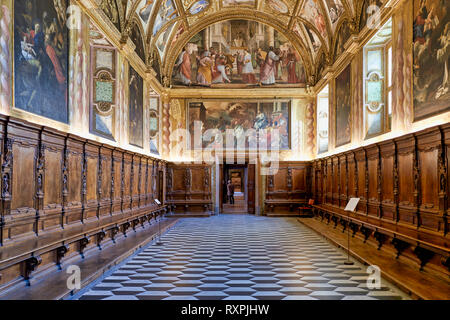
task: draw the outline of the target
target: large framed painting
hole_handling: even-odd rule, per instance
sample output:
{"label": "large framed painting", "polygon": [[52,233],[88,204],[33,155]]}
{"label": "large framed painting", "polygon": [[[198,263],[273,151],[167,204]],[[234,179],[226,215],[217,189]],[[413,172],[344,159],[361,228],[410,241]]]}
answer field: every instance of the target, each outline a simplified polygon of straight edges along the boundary
{"label": "large framed painting", "polygon": [[39,0],[14,1],[14,104],[16,108],[46,117],[61,122],[68,123],[68,29],[66,25],[66,19],[67,1]]}
{"label": "large framed painting", "polygon": [[193,88],[203,87],[218,88],[246,88],[259,86],[282,87],[304,87],[306,82],[305,71],[301,55],[287,38],[275,29],[255,21],[243,20],[227,20],[215,24],[201,31],[189,40],[176,60],[172,74],[172,83],[174,87],[181,86]]}
{"label": "large framed painting", "polygon": [[291,148],[290,142],[291,114],[291,100],[214,100],[187,100],[187,127],[189,131],[191,140],[190,148],[195,150],[202,149],[214,149],[253,150],[257,148],[271,150],[287,150]]}
{"label": "large framed painting", "polygon": [[336,142],[336,147],[342,146],[351,142],[351,73],[351,68],[349,64],[341,73],[336,79],[335,92],[335,97],[336,105],[335,103],[336,130],[335,134]]}
{"label": "large framed painting", "polygon": [[450,48],[449,44],[450,34],[450,2],[445,0],[414,0],[413,49],[413,87],[414,109],[414,119],[418,120],[438,114],[450,110]]}
{"label": "large framed painting", "polygon": [[129,91],[129,142],[130,144],[138,147],[143,148],[143,79],[130,65],[129,70],[129,84],[130,82]]}

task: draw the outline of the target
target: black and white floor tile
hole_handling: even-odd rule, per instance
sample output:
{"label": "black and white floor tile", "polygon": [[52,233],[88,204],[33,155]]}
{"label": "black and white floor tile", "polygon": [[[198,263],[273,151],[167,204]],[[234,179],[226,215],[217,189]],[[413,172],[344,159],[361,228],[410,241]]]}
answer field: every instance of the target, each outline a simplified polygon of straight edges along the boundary
{"label": "black and white floor tile", "polygon": [[174,227],[161,237],[163,245],[159,246],[153,244],[128,259],[105,277],[93,284],[81,295],[80,299],[130,300],[269,300],[273,299],[316,300],[341,300],[408,299],[407,295],[383,279],[381,288],[373,290],[367,287],[367,267],[353,260],[356,264],[348,266],[343,263],[347,260],[346,252],[336,247],[316,233],[292,218],[271,218],[246,215],[220,215],[209,218],[182,219]]}

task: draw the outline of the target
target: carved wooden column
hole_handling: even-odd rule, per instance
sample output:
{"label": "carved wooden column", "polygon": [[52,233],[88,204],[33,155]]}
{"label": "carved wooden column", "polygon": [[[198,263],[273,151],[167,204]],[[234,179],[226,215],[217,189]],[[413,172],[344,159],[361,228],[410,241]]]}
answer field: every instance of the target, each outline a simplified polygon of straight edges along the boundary
{"label": "carved wooden column", "polygon": [[36,159],[36,183],[35,181],[36,189],[35,202],[36,216],[35,231],[36,235],[39,235],[39,222],[40,218],[43,214],[44,199],[45,169],[45,146],[42,141],[42,132],[39,136],[39,140],[38,153]]}

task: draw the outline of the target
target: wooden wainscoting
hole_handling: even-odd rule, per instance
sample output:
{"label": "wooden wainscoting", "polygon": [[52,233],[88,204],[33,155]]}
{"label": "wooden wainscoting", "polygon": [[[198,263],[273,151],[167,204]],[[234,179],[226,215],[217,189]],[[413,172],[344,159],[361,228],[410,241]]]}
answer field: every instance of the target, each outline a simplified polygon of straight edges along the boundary
{"label": "wooden wainscoting", "polygon": [[161,191],[157,189],[156,172],[164,169],[166,162],[64,133],[45,127],[8,117],[0,117],[0,163],[2,172],[1,189],[0,252],[0,291],[7,289],[45,271],[52,270],[69,259],[84,256],[93,250],[113,244],[133,228],[144,226],[166,210],[165,206],[157,206],[153,201]]}
{"label": "wooden wainscoting", "polygon": [[180,164],[170,163],[167,167],[166,180],[167,178],[166,187],[166,202],[174,213],[173,216],[178,217],[209,217],[212,213],[211,176],[211,166],[204,164]]}
{"label": "wooden wainscoting", "polygon": [[[313,193],[316,204],[316,216],[319,220],[336,228],[350,228],[353,235],[361,238],[364,243],[375,246],[379,249],[391,252],[394,259],[404,260],[415,265],[420,269],[448,279],[450,264],[450,250],[448,213],[449,207],[449,196],[450,124],[432,128],[422,131],[314,161],[313,168]],[[353,197],[362,198],[355,212],[350,214],[350,225],[347,219],[347,214],[344,210],[347,200]]]}
{"label": "wooden wainscoting", "polygon": [[277,170],[271,175],[266,175],[265,204],[264,213],[268,216],[298,216],[299,212],[298,207],[306,204],[311,196],[311,172],[312,164],[309,162],[279,162]]}

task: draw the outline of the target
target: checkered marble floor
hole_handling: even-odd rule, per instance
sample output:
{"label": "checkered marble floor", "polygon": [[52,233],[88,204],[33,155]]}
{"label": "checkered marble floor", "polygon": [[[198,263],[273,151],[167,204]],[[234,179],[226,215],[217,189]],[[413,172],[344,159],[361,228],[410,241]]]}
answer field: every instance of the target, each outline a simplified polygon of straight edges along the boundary
{"label": "checkered marble floor", "polygon": [[85,290],[79,299],[130,300],[144,299],[163,300],[202,300],[251,300],[292,299],[298,300],[331,299],[343,300],[350,299],[368,300],[379,299],[409,299],[399,289],[384,280],[380,289],[370,290],[367,286],[367,268],[355,261],[354,265],[345,265],[346,253],[294,219],[290,218],[271,218],[246,215],[220,215],[209,218],[199,218],[183,219],[161,237],[163,245],[159,246],[153,244],[126,260],[114,270]]}

